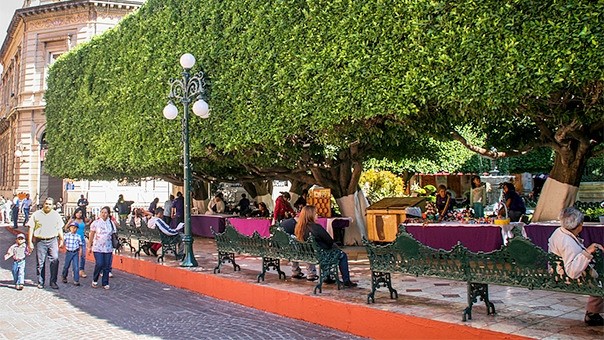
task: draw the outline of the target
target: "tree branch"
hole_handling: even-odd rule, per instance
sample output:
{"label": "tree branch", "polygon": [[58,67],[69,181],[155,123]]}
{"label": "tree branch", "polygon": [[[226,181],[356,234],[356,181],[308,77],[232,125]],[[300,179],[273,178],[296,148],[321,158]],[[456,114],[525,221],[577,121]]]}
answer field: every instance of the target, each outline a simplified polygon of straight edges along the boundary
{"label": "tree branch", "polygon": [[456,131],[452,131],[451,135],[453,139],[459,142],[467,148],[472,151],[490,159],[496,159],[514,156],[524,155],[535,148],[535,145],[529,145],[521,150],[499,151],[490,150],[485,148],[474,145],[470,143],[462,136]]}

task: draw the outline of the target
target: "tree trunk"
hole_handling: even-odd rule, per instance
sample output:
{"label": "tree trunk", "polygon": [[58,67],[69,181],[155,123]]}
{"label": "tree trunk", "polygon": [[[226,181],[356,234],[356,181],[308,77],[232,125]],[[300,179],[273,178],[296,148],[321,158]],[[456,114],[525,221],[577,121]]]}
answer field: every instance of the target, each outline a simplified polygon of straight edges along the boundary
{"label": "tree trunk", "polygon": [[295,180],[291,180],[291,186],[289,190],[289,191],[291,195],[291,201],[292,205],[298,198],[301,195],[302,191],[308,187],[308,184],[304,183],[303,181]]}
{"label": "tree trunk", "polygon": [[241,183],[243,187],[250,195],[250,200],[258,203],[263,202],[266,204],[268,209],[272,211],[274,207],[274,203],[272,199],[272,195],[273,187],[272,180],[261,180],[250,182],[246,181]]}
{"label": "tree trunk", "polygon": [[325,160],[324,166],[315,166],[310,168],[312,176],[293,176],[287,179],[293,182],[297,180],[308,185],[316,184],[322,187],[331,189],[331,193],[340,207],[340,211],[343,216],[352,218],[352,224],[345,233],[345,244],[361,244],[361,236],[366,235],[365,212],[367,205],[367,201],[358,184],[363,167],[362,164],[362,150],[357,143],[352,143],[348,149],[343,150],[338,154],[338,158]]}
{"label": "tree trunk", "polygon": [[365,214],[368,202],[361,189],[354,193],[354,194],[336,199],[343,216],[352,218],[352,221],[349,227],[345,229],[344,240],[344,245],[358,245],[362,244],[362,237],[367,237],[365,218]]}
{"label": "tree trunk", "polygon": [[532,221],[542,221],[557,220],[561,210],[574,204],[585,167],[593,147],[590,143],[583,140],[574,139],[570,139],[561,144],[557,144],[555,148],[555,159],[553,167],[541,193],[537,206],[533,215]]}

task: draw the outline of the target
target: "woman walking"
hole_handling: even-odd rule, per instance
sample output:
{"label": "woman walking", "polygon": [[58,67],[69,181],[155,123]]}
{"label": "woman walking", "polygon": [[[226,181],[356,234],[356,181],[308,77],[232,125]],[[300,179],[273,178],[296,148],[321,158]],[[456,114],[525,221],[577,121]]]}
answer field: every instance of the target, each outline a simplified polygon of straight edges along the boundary
{"label": "woman walking", "polygon": [[102,271],[102,285],[104,289],[109,289],[109,277],[112,261],[113,248],[111,239],[113,233],[117,231],[115,224],[112,222],[110,214],[110,209],[107,205],[100,210],[100,217],[91,224],[89,239],[88,252],[94,254],[95,262],[95,266],[93,274],[92,288],[98,288],[98,280]]}

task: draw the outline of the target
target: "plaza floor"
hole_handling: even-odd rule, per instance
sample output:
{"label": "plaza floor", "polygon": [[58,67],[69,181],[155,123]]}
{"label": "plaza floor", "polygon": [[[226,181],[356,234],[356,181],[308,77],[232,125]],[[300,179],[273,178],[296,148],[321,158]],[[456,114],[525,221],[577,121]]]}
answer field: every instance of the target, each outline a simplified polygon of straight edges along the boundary
{"label": "plaza floor", "polygon": [[322,293],[313,294],[314,282],[292,279],[289,264],[283,260],[281,266],[288,278],[280,281],[276,272],[267,272],[264,282],[256,283],[256,277],[261,269],[261,259],[255,257],[237,256],[237,261],[242,270],[235,272],[230,264],[224,264],[220,274],[213,274],[217,256],[214,240],[205,238],[194,238],[194,253],[199,266],[195,268],[182,268],[172,255],[167,255],[165,263],[158,263],[155,257],[143,255],[137,258],[127,249],[114,259],[114,268],[218,298],[282,315],[324,325],[364,337],[391,338],[506,338],[571,339],[604,339],[604,327],[587,327],[583,321],[586,296],[490,285],[489,289],[491,301],[495,304],[496,315],[487,315],[484,303],[474,305],[472,321],[462,322],[462,312],[466,305],[466,283],[432,278],[406,276],[397,274],[392,274],[393,286],[399,293],[398,299],[390,299],[387,289],[381,287],[376,294],[376,303],[367,305],[367,295],[370,291],[371,279],[368,260],[363,247],[347,247],[343,249],[348,253],[352,280],[360,284],[355,288],[337,290],[336,285],[324,285]]}

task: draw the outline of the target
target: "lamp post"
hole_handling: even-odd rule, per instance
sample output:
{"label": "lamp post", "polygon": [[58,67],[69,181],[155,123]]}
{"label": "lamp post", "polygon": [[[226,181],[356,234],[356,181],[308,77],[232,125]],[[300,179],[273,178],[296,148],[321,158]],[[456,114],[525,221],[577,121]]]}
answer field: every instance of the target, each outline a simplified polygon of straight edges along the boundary
{"label": "lamp post", "polygon": [[193,112],[198,116],[205,119],[209,117],[209,109],[208,105],[201,97],[205,84],[202,71],[192,75],[190,71],[195,64],[195,59],[193,55],[189,53],[184,53],[180,59],[180,64],[183,68],[182,79],[170,79],[170,91],[168,104],[164,107],[163,112],[164,117],[170,120],[175,119],[178,113],[178,109],[173,102],[179,102],[183,104],[183,116],[181,120],[182,126],[183,159],[184,181],[184,223],[185,234],[184,238],[185,248],[185,254],[181,264],[182,267],[197,267],[198,265],[193,253],[193,240],[191,232],[191,202],[190,187],[191,177],[189,143],[189,106],[194,100],[193,107]]}

